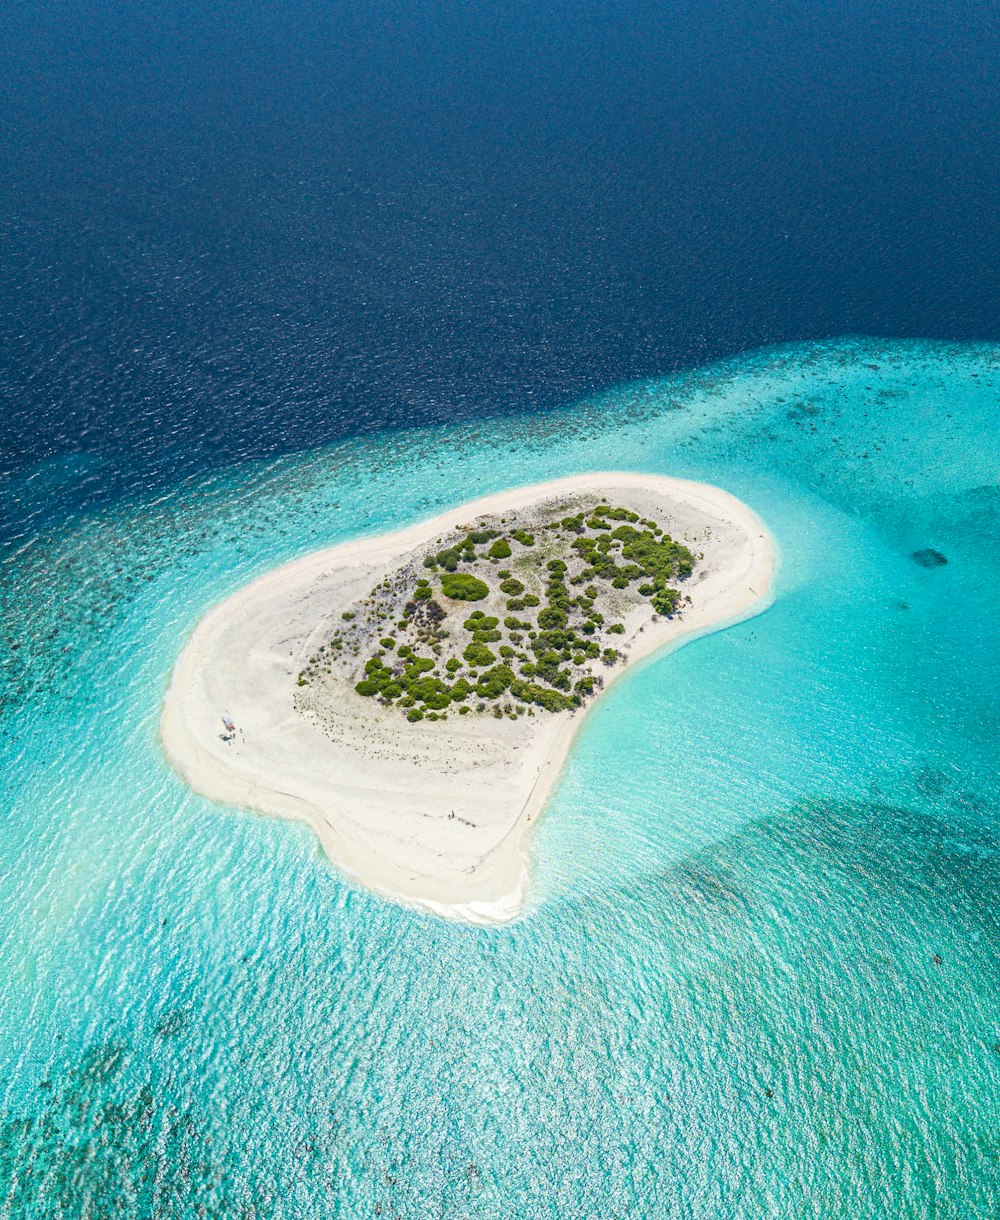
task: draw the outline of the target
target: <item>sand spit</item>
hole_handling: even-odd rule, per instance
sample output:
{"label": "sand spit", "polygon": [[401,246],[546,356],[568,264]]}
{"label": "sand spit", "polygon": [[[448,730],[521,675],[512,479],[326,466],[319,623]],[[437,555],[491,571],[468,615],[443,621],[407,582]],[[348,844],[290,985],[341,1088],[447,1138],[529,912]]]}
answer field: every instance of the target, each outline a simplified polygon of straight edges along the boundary
{"label": "sand spit", "polygon": [[[426,550],[446,532],[496,514],[564,512],[590,499],[621,503],[660,522],[669,533],[703,556],[682,589],[692,600],[679,617],[655,619],[648,605],[629,610],[618,644],[627,660],[608,672],[604,687],[648,655],[761,612],[769,603],[776,555],[768,531],[749,507],[717,487],[658,476],[605,472],[576,476],[485,497],[393,534],[363,538],[298,559],[258,579],[214,608],[199,622],[175,667],[161,714],[161,740],[169,761],[195,790],[220,802],[306,822],[315,830],[332,862],[357,882],[389,898],[463,920],[486,923],[507,921],[523,911],[530,881],[525,839],[545,803],[587,709],[509,718],[450,714],[445,721],[409,723],[399,710],[364,698],[343,680],[304,710],[296,684],[305,657],[387,573]],[[237,732],[225,732],[222,715],[232,718]]]}

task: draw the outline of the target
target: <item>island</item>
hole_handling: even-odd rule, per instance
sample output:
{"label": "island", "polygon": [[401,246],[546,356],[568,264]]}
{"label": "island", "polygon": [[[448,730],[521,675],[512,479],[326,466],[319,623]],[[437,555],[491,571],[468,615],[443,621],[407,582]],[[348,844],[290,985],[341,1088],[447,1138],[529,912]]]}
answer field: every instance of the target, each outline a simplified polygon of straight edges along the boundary
{"label": "island", "polygon": [[589,706],[618,676],[651,654],[758,613],[769,603],[776,556],[771,537],[752,510],[728,493],[710,485],[645,474],[597,472],[493,494],[392,534],[359,538],[288,563],[227,598],[200,620],[174,668],[159,727],[166,757],[192,788],[215,801],[309,823],[333,863],[358,883],[384,896],[440,914],[476,922],[503,922],[523,912],[529,891],[528,832],[539,816]]}

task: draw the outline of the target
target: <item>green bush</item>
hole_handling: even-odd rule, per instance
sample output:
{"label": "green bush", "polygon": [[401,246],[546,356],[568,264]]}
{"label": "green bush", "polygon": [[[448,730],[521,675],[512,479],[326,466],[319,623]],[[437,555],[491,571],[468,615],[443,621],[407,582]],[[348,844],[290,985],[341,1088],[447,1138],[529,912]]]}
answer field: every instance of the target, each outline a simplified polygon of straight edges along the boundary
{"label": "green bush", "polygon": [[391,650],[395,648],[396,640],[390,637],[387,637],[380,640],[381,646],[386,649]]}
{"label": "green bush", "polygon": [[475,632],[492,630],[498,626],[499,622],[498,618],[486,615],[481,611],[475,611],[470,616],[463,624],[464,628],[469,631]]}
{"label": "green bush", "polygon": [[481,698],[495,699],[500,697],[515,681],[515,675],[508,665],[501,664],[484,672],[480,677],[476,687],[476,692]]}
{"label": "green bush", "polygon": [[519,580],[515,578],[509,578],[502,581],[499,587],[502,593],[506,595],[515,597],[524,592],[525,585]]}
{"label": "green bush", "polygon": [[442,591],[445,596],[453,600],[472,601],[482,600],[489,595],[489,587],[485,582],[469,574],[446,572],[442,577]]}
{"label": "green bush", "polygon": [[433,591],[429,585],[423,584],[425,585],[418,585],[414,591],[413,598],[419,601],[429,600],[433,595]]}
{"label": "green bush", "polygon": [[487,553],[490,558],[495,559],[502,559],[507,558],[512,554],[509,542],[505,539],[499,537],[490,547]]}
{"label": "green bush", "polygon": [[407,712],[407,720],[411,722],[419,721],[423,719],[423,713],[419,708],[413,707]]}
{"label": "green bush", "polygon": [[535,542],[534,536],[522,529],[512,530],[511,536],[520,544],[527,547],[533,546]]}
{"label": "green bush", "polygon": [[619,623],[611,624],[607,629],[610,634],[624,634],[625,628],[623,624]]}
{"label": "green bush", "polygon": [[559,629],[565,627],[568,620],[568,616],[566,611],[556,606],[550,605],[539,612],[538,617],[538,624],[540,628],[547,629]]}
{"label": "green bush", "polygon": [[484,643],[472,642],[464,649],[463,656],[469,664],[478,667],[491,665],[497,660],[495,655]]}
{"label": "green bush", "polygon": [[461,668],[461,663],[457,658],[453,657],[447,661],[445,668],[449,673],[453,673]]}
{"label": "green bush", "polygon": [[670,615],[675,612],[680,596],[679,590],[671,588],[663,588],[653,596],[652,603],[654,610],[659,614]]}

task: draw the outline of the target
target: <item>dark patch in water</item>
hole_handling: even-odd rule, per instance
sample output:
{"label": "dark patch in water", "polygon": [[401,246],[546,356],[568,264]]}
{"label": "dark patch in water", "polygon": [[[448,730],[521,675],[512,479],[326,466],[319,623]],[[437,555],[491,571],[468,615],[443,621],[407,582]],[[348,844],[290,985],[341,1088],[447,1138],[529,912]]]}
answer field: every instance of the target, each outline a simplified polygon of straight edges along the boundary
{"label": "dark patch in water", "polygon": [[919,565],[925,568],[934,568],[946,565],[949,561],[945,555],[933,548],[923,548],[913,552],[911,558]]}

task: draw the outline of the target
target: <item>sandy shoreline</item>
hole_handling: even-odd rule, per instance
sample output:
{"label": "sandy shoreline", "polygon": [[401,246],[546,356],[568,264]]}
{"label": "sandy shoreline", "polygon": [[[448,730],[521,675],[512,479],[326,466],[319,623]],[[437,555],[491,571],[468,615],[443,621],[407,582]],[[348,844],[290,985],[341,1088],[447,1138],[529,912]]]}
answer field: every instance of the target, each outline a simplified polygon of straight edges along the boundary
{"label": "sandy shoreline", "polygon": [[[329,857],[345,874],[382,895],[447,916],[475,922],[503,922],[523,910],[529,882],[526,838],[553,787],[587,709],[513,722],[451,717],[446,723],[410,725],[345,689],[322,730],[293,709],[294,676],[307,649],[328,623],[404,556],[471,519],[577,494],[621,495],[673,520],[674,537],[699,539],[706,556],[684,588],[693,601],[680,618],[634,622],[624,640],[628,662],[609,673],[607,685],[647,656],[758,613],[769,604],[776,554],[767,530],[750,508],[719,488],[659,476],[605,473],[571,477],[488,496],[392,534],[362,538],[300,558],[265,575],[213,608],[197,625],[174,669],[161,716],[161,741],[168,760],[195,790],[219,802],[306,822],[316,831]],[[222,741],[220,715],[225,710],[241,728],[236,742]]]}

